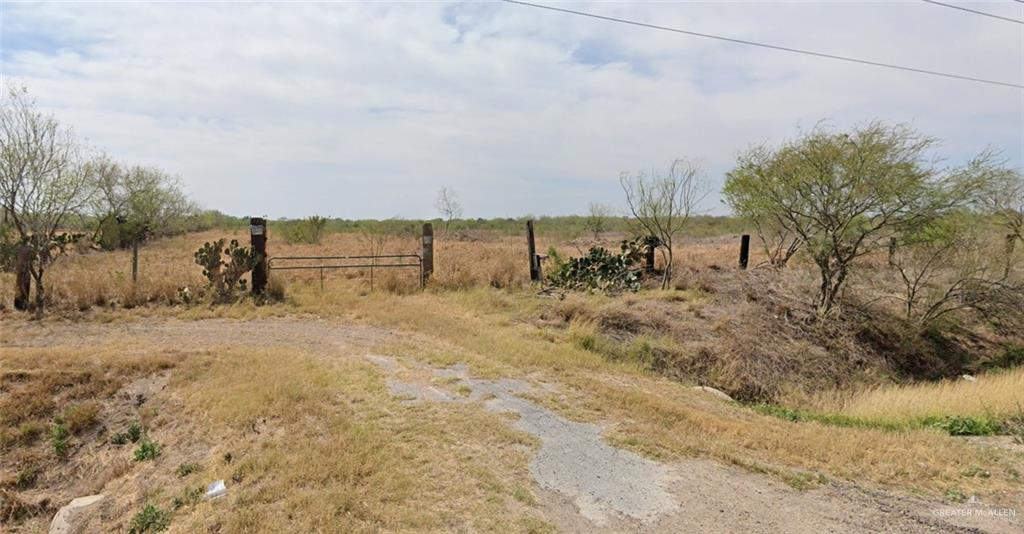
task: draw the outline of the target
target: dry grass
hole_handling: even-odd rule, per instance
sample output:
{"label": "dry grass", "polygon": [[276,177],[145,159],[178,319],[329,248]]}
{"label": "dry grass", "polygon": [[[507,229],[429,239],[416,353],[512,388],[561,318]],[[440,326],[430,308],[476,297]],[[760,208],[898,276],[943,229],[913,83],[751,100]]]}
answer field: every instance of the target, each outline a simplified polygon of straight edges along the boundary
{"label": "dry grass", "polygon": [[[930,428],[897,433],[873,429],[840,428],[814,423],[795,423],[756,414],[737,405],[722,404],[693,392],[684,384],[657,377],[636,361],[614,361],[574,344],[569,333],[522,320],[543,305],[534,298],[500,292],[479,290],[459,293],[424,294],[399,298],[386,295],[363,298],[334,295],[330,302],[300,293],[299,300],[321,313],[351,311],[366,322],[417,330],[450,342],[450,349],[437,352],[411,346],[395,348],[437,366],[466,360],[475,373],[486,376],[525,375],[562,384],[565,392],[540,400],[574,419],[615,421],[610,435],[616,442],[662,460],[694,456],[706,456],[767,473],[798,485],[811,473],[898,488],[940,497],[951,489],[988,496],[1003,503],[1019,497],[1024,466],[1008,452],[977,448]],[[975,466],[993,473],[988,479],[964,477]]]}
{"label": "dry grass", "polygon": [[[443,530],[452,525],[472,525],[474,530],[499,531],[506,525],[521,532],[542,525],[535,510],[518,503],[512,495],[517,488],[528,488],[525,450],[509,449],[509,444],[526,442],[496,418],[466,409],[440,409],[430,406],[401,407],[390,396],[377,369],[359,360],[335,359],[331,361],[289,351],[223,354],[209,361],[207,365],[177,376],[174,382],[186,400],[187,412],[198,416],[206,440],[212,443],[210,477],[238,480],[228,503],[216,504],[219,514],[201,508],[174,522],[183,531],[205,530],[216,523],[230,531],[310,531]],[[215,461],[230,450],[234,458],[231,464]]]}
{"label": "dry grass", "polygon": [[[125,342],[91,347],[87,352],[73,346],[42,349],[3,348],[0,365],[17,384],[5,381],[6,388],[29,386],[41,398],[57,387],[59,399],[42,414],[19,413],[16,429],[25,427],[24,417],[42,420],[63,410],[80,427],[65,458],[56,456],[41,432],[29,442],[6,443],[0,470],[0,530],[42,531],[55,509],[78,495],[100,492],[110,496],[101,521],[85,525],[86,531],[126,531],[131,518],[148,503],[173,514],[171,531],[304,532],[447,531],[457,527],[482,532],[549,532],[537,506],[527,468],[532,439],[511,429],[502,418],[472,406],[405,405],[390,396],[379,370],[355,355],[323,354],[287,349],[267,350],[211,345],[209,351],[174,350],[135,339],[132,349]],[[133,414],[120,413],[125,403],[115,392],[130,378],[147,376],[173,364],[169,386],[154,392]],[[162,453],[150,462],[131,461],[135,443],[116,444],[110,438],[131,420],[141,421],[147,438],[160,445]],[[198,488],[219,477],[227,481],[229,497],[208,503],[189,496]],[[81,370],[70,386],[54,386],[67,369]],[[197,463],[199,474],[179,475],[178,465]],[[29,471],[37,473],[29,486],[17,482]],[[14,412],[4,409],[5,421],[14,426]]]}
{"label": "dry grass", "polygon": [[[133,308],[150,304],[180,304],[179,287],[201,288],[205,284],[200,267],[193,263],[193,253],[205,242],[226,238],[248,243],[248,234],[220,231],[209,231],[159,240],[140,248],[140,275],[136,285],[131,282],[130,251],[97,252],[93,251],[72,252],[56,261],[47,272],[45,279],[51,309],[56,312],[81,311],[92,309]],[[440,289],[458,290],[479,287],[521,289],[529,284],[525,239],[480,235],[474,238],[437,236],[435,243],[435,273],[430,286]],[[354,233],[330,233],[318,245],[290,244],[275,238],[272,227],[268,249],[271,256],[315,256],[369,254],[373,250],[362,235]],[[682,266],[732,265],[736,251],[735,239],[716,238],[684,243],[677,250]],[[373,275],[375,289],[398,293],[408,293],[419,289],[416,269],[375,269]],[[326,271],[325,288],[369,291],[371,274],[369,269]],[[546,253],[552,246],[562,255],[578,255],[590,245],[599,244],[617,251],[619,236],[610,236],[601,242],[589,241],[577,243],[548,239],[540,235],[537,244],[539,253]],[[420,254],[419,238],[415,236],[389,236],[381,252],[385,254]],[[319,271],[277,272],[284,284],[319,283]],[[0,311],[13,303],[13,273],[0,273]]]}
{"label": "dry grass", "polygon": [[[434,277],[427,292],[416,289],[416,271],[374,273],[375,291],[369,292],[368,272],[329,272],[322,292],[316,271],[279,273],[289,295],[287,303],[258,307],[249,301],[230,306],[143,306],[177,302],[177,288],[203,284],[191,253],[203,242],[230,235],[212,232],[159,241],[142,249],[142,281],[134,287],[124,274],[131,266],[126,252],[84,254],[60,259],[48,276],[56,312],[83,320],[122,322],[149,315],[249,318],[304,313],[420,333],[414,342],[399,341],[380,350],[439,366],[466,361],[476,376],[527,376],[556,384],[560,392],[536,399],[573,419],[609,422],[608,436],[618,444],[666,461],[695,456],[708,457],[770,474],[801,488],[823,477],[853,480],[941,497],[952,490],[1006,503],[1021,498],[1021,459],[1001,450],[977,448],[930,428],[900,432],[788,422],[693,393],[690,383],[709,383],[748,398],[825,399],[815,393],[854,383],[884,383],[894,378],[891,356],[863,343],[852,325],[818,331],[808,328],[806,294],[815,279],[799,266],[783,273],[734,271],[736,240],[726,237],[682,244],[675,289],[620,296],[570,295],[563,300],[538,297],[529,289],[525,247],[519,238],[437,239]],[[229,499],[190,505],[176,512],[172,528],[183,532],[222,528],[226,531],[545,530],[531,493],[527,464],[531,442],[497,417],[471,405],[406,405],[391,397],[378,370],[356,358],[330,358],[298,348],[242,350],[211,343],[209,350],[171,353],[171,347],[130,348],[111,338],[109,345],[42,350],[4,348],[2,370],[40,377],[69,376],[141,376],[156,372],[148,358],[175,364],[169,389],[138,415],[168,452],[151,463],[113,463],[129,451],[107,451],[102,469],[73,454],[80,476],[104,469],[105,492],[126,492],[109,517],[121,527],[147,502],[166,508],[191,485],[222,477],[230,482]],[[948,383],[868,390],[827,407],[854,416],[892,421],[935,414],[972,415],[1011,409],[1023,389],[1019,372],[979,377],[978,383]],[[83,439],[109,423],[103,403],[127,378],[71,396],[74,385],[54,395],[50,377],[27,389],[6,379],[0,409],[7,450],[42,450],[49,421],[56,413],[74,421]],[[320,245],[284,245],[270,236],[273,256],[367,253],[358,234],[329,234]],[[200,463],[203,480],[179,480],[173,472],[183,461]],[[384,252],[416,253],[416,238],[392,238]],[[576,244],[542,239],[538,249],[578,255]],[[12,280],[0,276],[0,298],[9,303]],[[4,329],[17,334],[22,325],[6,310]],[[72,486],[43,486],[66,498]],[[13,467],[2,473],[7,480],[18,474]],[[991,476],[966,476],[981,469]],[[93,414],[89,401],[102,404]]]}
{"label": "dry grass", "polygon": [[76,496],[93,493],[106,482],[122,475],[122,464],[94,453],[95,442],[105,440],[106,425],[119,421],[123,413],[114,406],[122,404],[117,395],[124,385],[134,380],[173,367],[174,360],[162,354],[111,353],[100,350],[84,354],[76,352],[4,347],[0,355],[0,489],[0,527],[6,523],[16,525],[24,521],[46,523],[56,506]]}
{"label": "dry grass", "polygon": [[817,406],[821,409],[871,421],[898,423],[909,423],[931,417],[957,416],[966,417],[979,417],[1002,420],[1024,411],[1024,367],[1001,372],[979,375],[974,382],[960,379],[936,382],[878,387],[859,392],[845,399],[820,399]]}

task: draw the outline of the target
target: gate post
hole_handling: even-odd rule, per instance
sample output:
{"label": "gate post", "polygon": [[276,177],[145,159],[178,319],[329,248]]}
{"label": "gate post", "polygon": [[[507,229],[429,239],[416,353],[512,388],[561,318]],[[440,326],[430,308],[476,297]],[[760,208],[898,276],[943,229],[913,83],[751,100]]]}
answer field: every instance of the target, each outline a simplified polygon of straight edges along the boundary
{"label": "gate post", "polygon": [[421,271],[421,286],[425,287],[433,271],[433,229],[431,223],[424,223],[422,231]]}
{"label": "gate post", "polygon": [[645,242],[645,273],[651,274],[655,272],[655,243],[659,240],[654,236],[649,236]]}
{"label": "gate post", "polygon": [[252,286],[251,291],[255,294],[263,294],[267,283],[267,257],[266,252],[267,226],[265,218],[253,217],[250,220],[250,234],[251,246],[258,259],[252,271]]}
{"label": "gate post", "polygon": [[531,281],[538,281],[541,279],[541,275],[539,257],[536,253],[535,238],[533,220],[527,220],[527,230],[528,252],[530,264],[530,277]]}
{"label": "gate post", "polygon": [[739,261],[739,266],[741,270],[747,269],[749,257],[750,235],[745,234],[741,236],[741,243]]}
{"label": "gate post", "polygon": [[14,309],[21,311],[29,310],[30,304],[31,275],[30,272],[32,257],[32,251],[29,246],[22,244],[17,248],[15,269],[16,271],[16,288],[14,302]]}

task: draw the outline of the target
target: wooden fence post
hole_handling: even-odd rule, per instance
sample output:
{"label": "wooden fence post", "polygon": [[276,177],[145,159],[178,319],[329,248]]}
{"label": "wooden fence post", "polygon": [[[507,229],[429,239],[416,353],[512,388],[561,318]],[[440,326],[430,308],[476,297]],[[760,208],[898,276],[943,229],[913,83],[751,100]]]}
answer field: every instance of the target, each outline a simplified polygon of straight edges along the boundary
{"label": "wooden fence post", "polygon": [[137,284],[138,272],[138,254],[139,250],[138,245],[138,238],[133,236],[132,245],[132,280],[133,284]]}
{"label": "wooden fence post", "polygon": [[267,230],[266,219],[253,216],[250,220],[250,232],[251,246],[258,259],[251,272],[252,282],[251,291],[255,294],[262,294],[266,288],[267,282],[267,264],[268,260],[266,252]]}
{"label": "wooden fence post", "polygon": [[424,223],[422,231],[421,271],[421,286],[425,287],[433,271],[433,242],[434,240],[432,223]]}
{"label": "wooden fence post", "polygon": [[527,224],[527,230],[528,252],[530,264],[530,277],[531,281],[540,281],[541,275],[539,257],[536,252],[534,228],[533,221],[528,219]]}
{"label": "wooden fence post", "polygon": [[649,236],[646,241],[645,248],[645,273],[651,274],[655,272],[655,255],[656,243],[658,242],[657,238],[653,236]]}
{"label": "wooden fence post", "polygon": [[748,265],[749,257],[750,235],[745,234],[741,236],[741,243],[739,261],[739,266],[741,270],[747,269]]}
{"label": "wooden fence post", "polygon": [[16,288],[14,302],[14,306],[16,310],[25,311],[29,309],[30,305],[31,274],[30,272],[32,256],[31,248],[23,244],[18,247],[16,255],[16,262],[15,266],[16,274]]}

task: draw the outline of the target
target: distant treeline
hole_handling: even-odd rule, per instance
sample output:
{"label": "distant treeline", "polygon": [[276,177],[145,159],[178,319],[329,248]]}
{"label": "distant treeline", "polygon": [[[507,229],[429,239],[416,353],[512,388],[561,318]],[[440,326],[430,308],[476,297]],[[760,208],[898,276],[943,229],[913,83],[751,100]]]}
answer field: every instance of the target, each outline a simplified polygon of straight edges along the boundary
{"label": "distant treeline", "polygon": [[[592,236],[593,232],[588,226],[588,216],[580,215],[540,217],[455,219],[449,223],[447,232],[453,234],[479,232],[510,236],[524,234],[527,220],[534,220],[536,232],[539,236],[567,239]],[[423,220],[409,219],[360,220],[324,218],[322,233],[354,233],[361,232],[397,235],[420,235],[423,222],[432,222],[436,235],[444,234],[445,221],[439,218]],[[750,225],[738,217],[726,216],[694,216],[686,226],[685,237],[709,237],[733,234],[749,231]],[[245,217],[234,217],[214,211],[202,213],[198,226],[203,229],[216,228],[235,230],[246,227],[250,221]],[[604,233],[633,234],[640,232],[631,225],[631,218],[611,216],[605,219]],[[269,221],[268,232],[272,235],[285,235],[295,227],[306,224],[307,219],[277,219]]]}

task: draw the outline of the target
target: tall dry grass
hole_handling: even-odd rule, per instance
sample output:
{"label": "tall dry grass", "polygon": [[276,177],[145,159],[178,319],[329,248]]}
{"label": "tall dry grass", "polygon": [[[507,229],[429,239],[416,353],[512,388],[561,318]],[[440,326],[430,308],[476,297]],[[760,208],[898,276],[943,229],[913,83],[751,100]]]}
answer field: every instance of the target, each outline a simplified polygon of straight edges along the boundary
{"label": "tall dry grass", "polygon": [[[82,311],[94,308],[132,308],[149,304],[181,304],[180,288],[198,289],[206,285],[200,267],[194,263],[193,254],[203,243],[226,237],[248,243],[248,234],[215,230],[158,240],[141,247],[139,277],[135,284],[131,279],[131,256],[129,251],[79,251],[60,257],[48,269],[44,278],[48,305],[53,310]],[[430,287],[446,290],[463,290],[475,287],[522,289],[530,284],[525,236],[512,237],[476,232],[471,236],[439,234],[435,239],[433,274]],[[418,236],[388,236],[379,247],[370,244],[364,235],[356,233],[330,233],[317,244],[288,244],[271,229],[268,244],[269,256],[323,256],[385,254],[420,254],[421,248]],[[385,291],[402,294],[418,290],[418,269],[325,270],[324,285],[326,290]],[[677,249],[677,269],[682,270],[688,267],[733,266],[739,241],[731,238],[709,238],[682,243]],[[599,245],[616,251],[624,235],[610,235],[602,240],[568,240],[538,236],[537,251],[543,255],[553,248],[564,257],[583,254],[589,246]],[[319,286],[320,274],[318,270],[272,272],[284,285],[307,284]],[[13,303],[14,277],[13,273],[0,273],[0,309],[8,309]]]}
{"label": "tall dry grass", "polygon": [[1024,367],[1006,371],[982,375],[973,380],[958,379],[927,383],[882,386],[869,389],[845,398],[820,398],[817,405],[820,409],[866,420],[884,423],[906,424],[932,417],[958,416],[979,417],[1001,420],[1017,414],[1024,410]]}

